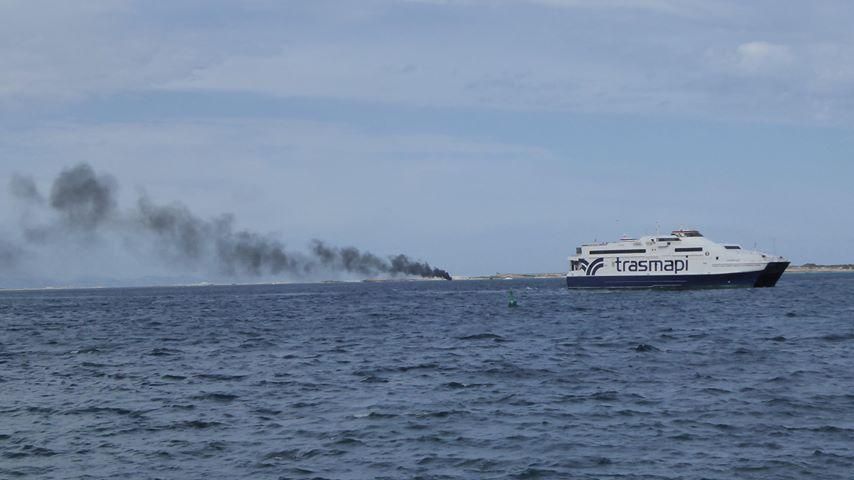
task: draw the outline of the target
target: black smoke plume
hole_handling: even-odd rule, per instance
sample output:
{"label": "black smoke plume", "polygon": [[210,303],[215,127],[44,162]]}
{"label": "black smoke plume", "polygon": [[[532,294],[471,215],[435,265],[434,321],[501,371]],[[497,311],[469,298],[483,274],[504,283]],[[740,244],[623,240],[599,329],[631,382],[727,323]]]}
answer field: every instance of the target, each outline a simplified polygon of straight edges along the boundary
{"label": "black smoke plume", "polygon": [[288,251],[280,241],[270,236],[235,228],[233,217],[224,215],[211,219],[200,218],[181,203],[158,204],[145,196],[141,197],[134,208],[127,212],[119,211],[116,199],[117,183],[110,175],[98,175],[88,164],[81,164],[62,171],[52,186],[49,199],[46,203],[31,178],[13,176],[10,190],[16,197],[31,204],[51,209],[59,218],[58,224],[27,227],[24,235],[32,241],[78,233],[92,234],[98,231],[113,231],[134,239],[149,238],[157,255],[169,264],[191,268],[212,268],[221,274],[232,276],[284,275],[302,277],[320,272],[345,272],[364,277],[381,275],[452,279],[448,272],[411,259],[403,254],[385,258],[350,247],[331,247],[318,240],[313,241],[307,254]]}
{"label": "black smoke plume", "polygon": [[320,240],[313,240],[311,247],[311,251],[324,265],[350,272],[362,274],[370,274],[374,272],[388,273],[394,275],[407,275],[431,278],[440,278],[452,280],[447,271],[432,267],[427,263],[413,261],[403,254],[391,257],[387,261],[367,252],[361,252],[354,247],[338,248],[328,246]]}
{"label": "black smoke plume", "polygon": [[97,176],[91,167],[85,164],[81,164],[63,171],[53,184],[50,195],[50,206],[62,215],[64,222],[73,228],[91,229],[104,222],[113,212],[116,206],[116,202],[114,196],[116,188],[116,181],[111,176]]}

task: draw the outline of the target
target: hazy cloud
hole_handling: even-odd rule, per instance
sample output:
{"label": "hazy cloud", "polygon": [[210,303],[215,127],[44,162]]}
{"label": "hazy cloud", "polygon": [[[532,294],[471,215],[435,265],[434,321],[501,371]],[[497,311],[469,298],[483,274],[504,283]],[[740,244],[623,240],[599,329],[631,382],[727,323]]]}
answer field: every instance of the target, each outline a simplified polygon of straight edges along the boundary
{"label": "hazy cloud", "polygon": [[762,41],[754,41],[738,45],[735,50],[736,56],[736,66],[743,71],[749,73],[760,73],[772,71],[777,71],[791,65],[794,59],[790,49],[784,45],[780,45]]}
{"label": "hazy cloud", "polygon": [[591,9],[632,10],[647,11],[679,16],[696,17],[703,15],[720,14],[734,10],[731,6],[724,2],[712,2],[699,0],[523,0],[532,4],[558,8],[586,8]]}
{"label": "hazy cloud", "polygon": [[582,8],[587,9],[615,9],[644,10],[679,15],[693,15],[706,14],[717,11],[723,7],[723,3],[716,4],[712,2],[692,0],[398,0],[406,2],[432,4],[450,6],[508,6],[514,3],[555,8],[576,9]]}
{"label": "hazy cloud", "polygon": [[[847,108],[836,107],[850,98],[851,66],[853,8],[847,3],[762,2],[646,0],[462,0],[337,2],[207,3],[201,9],[128,0],[77,6],[55,1],[50,9],[30,2],[6,2],[0,10],[0,106],[58,101],[139,90],[183,90],[239,91],[290,97],[339,98],[410,105],[666,115],[851,124],[854,119]],[[774,77],[761,80],[768,99],[754,95],[756,77]],[[737,108],[744,101],[753,102],[754,109]],[[781,94],[790,97],[783,106],[779,101]]]}

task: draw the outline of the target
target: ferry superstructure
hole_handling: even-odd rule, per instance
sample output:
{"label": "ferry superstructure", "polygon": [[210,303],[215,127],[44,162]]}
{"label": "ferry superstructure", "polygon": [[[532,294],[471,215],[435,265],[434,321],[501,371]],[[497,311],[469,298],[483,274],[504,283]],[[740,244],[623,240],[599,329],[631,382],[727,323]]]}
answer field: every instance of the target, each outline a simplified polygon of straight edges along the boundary
{"label": "ferry superstructure", "polygon": [[698,230],[674,230],[670,235],[652,235],[635,238],[624,237],[615,242],[587,244],[577,247],[575,255],[569,258],[570,266],[566,279],[568,288],[688,288],[711,287],[773,287],[790,263],[785,258],[756,251],[743,250],[738,244],[719,244],[704,237]]}

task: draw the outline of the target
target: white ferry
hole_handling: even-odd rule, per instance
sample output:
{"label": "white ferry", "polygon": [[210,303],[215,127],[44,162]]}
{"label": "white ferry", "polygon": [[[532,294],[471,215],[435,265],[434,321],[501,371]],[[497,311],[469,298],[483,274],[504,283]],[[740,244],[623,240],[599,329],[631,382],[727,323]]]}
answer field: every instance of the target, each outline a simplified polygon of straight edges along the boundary
{"label": "white ferry", "polygon": [[652,288],[741,287],[773,287],[790,263],[785,258],[754,251],[748,251],[735,244],[719,244],[705,238],[696,230],[677,230],[668,235],[645,236],[640,238],[624,237],[615,242],[585,244],[576,249],[576,255],[569,258],[570,268],[566,278],[568,288]]}

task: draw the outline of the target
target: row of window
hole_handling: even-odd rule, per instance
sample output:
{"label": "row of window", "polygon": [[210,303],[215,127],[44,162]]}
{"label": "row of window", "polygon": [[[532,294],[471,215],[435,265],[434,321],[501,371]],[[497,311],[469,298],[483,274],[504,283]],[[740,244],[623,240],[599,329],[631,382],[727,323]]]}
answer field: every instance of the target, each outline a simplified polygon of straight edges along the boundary
{"label": "row of window", "polygon": [[624,249],[622,250],[591,250],[588,254],[595,255],[600,254],[604,255],[611,254],[625,254],[642,253],[646,253],[646,249]]}
{"label": "row of window", "polygon": [[[623,249],[619,250],[592,250],[587,254],[594,255],[621,254],[629,254],[646,253],[646,249]],[[674,250],[677,252],[703,252],[703,247],[681,247]],[[724,248],[734,250],[742,248],[740,246],[726,245]],[[578,255],[582,255],[582,249],[577,246],[576,253]],[[666,239],[657,239],[660,241],[664,241]]]}

